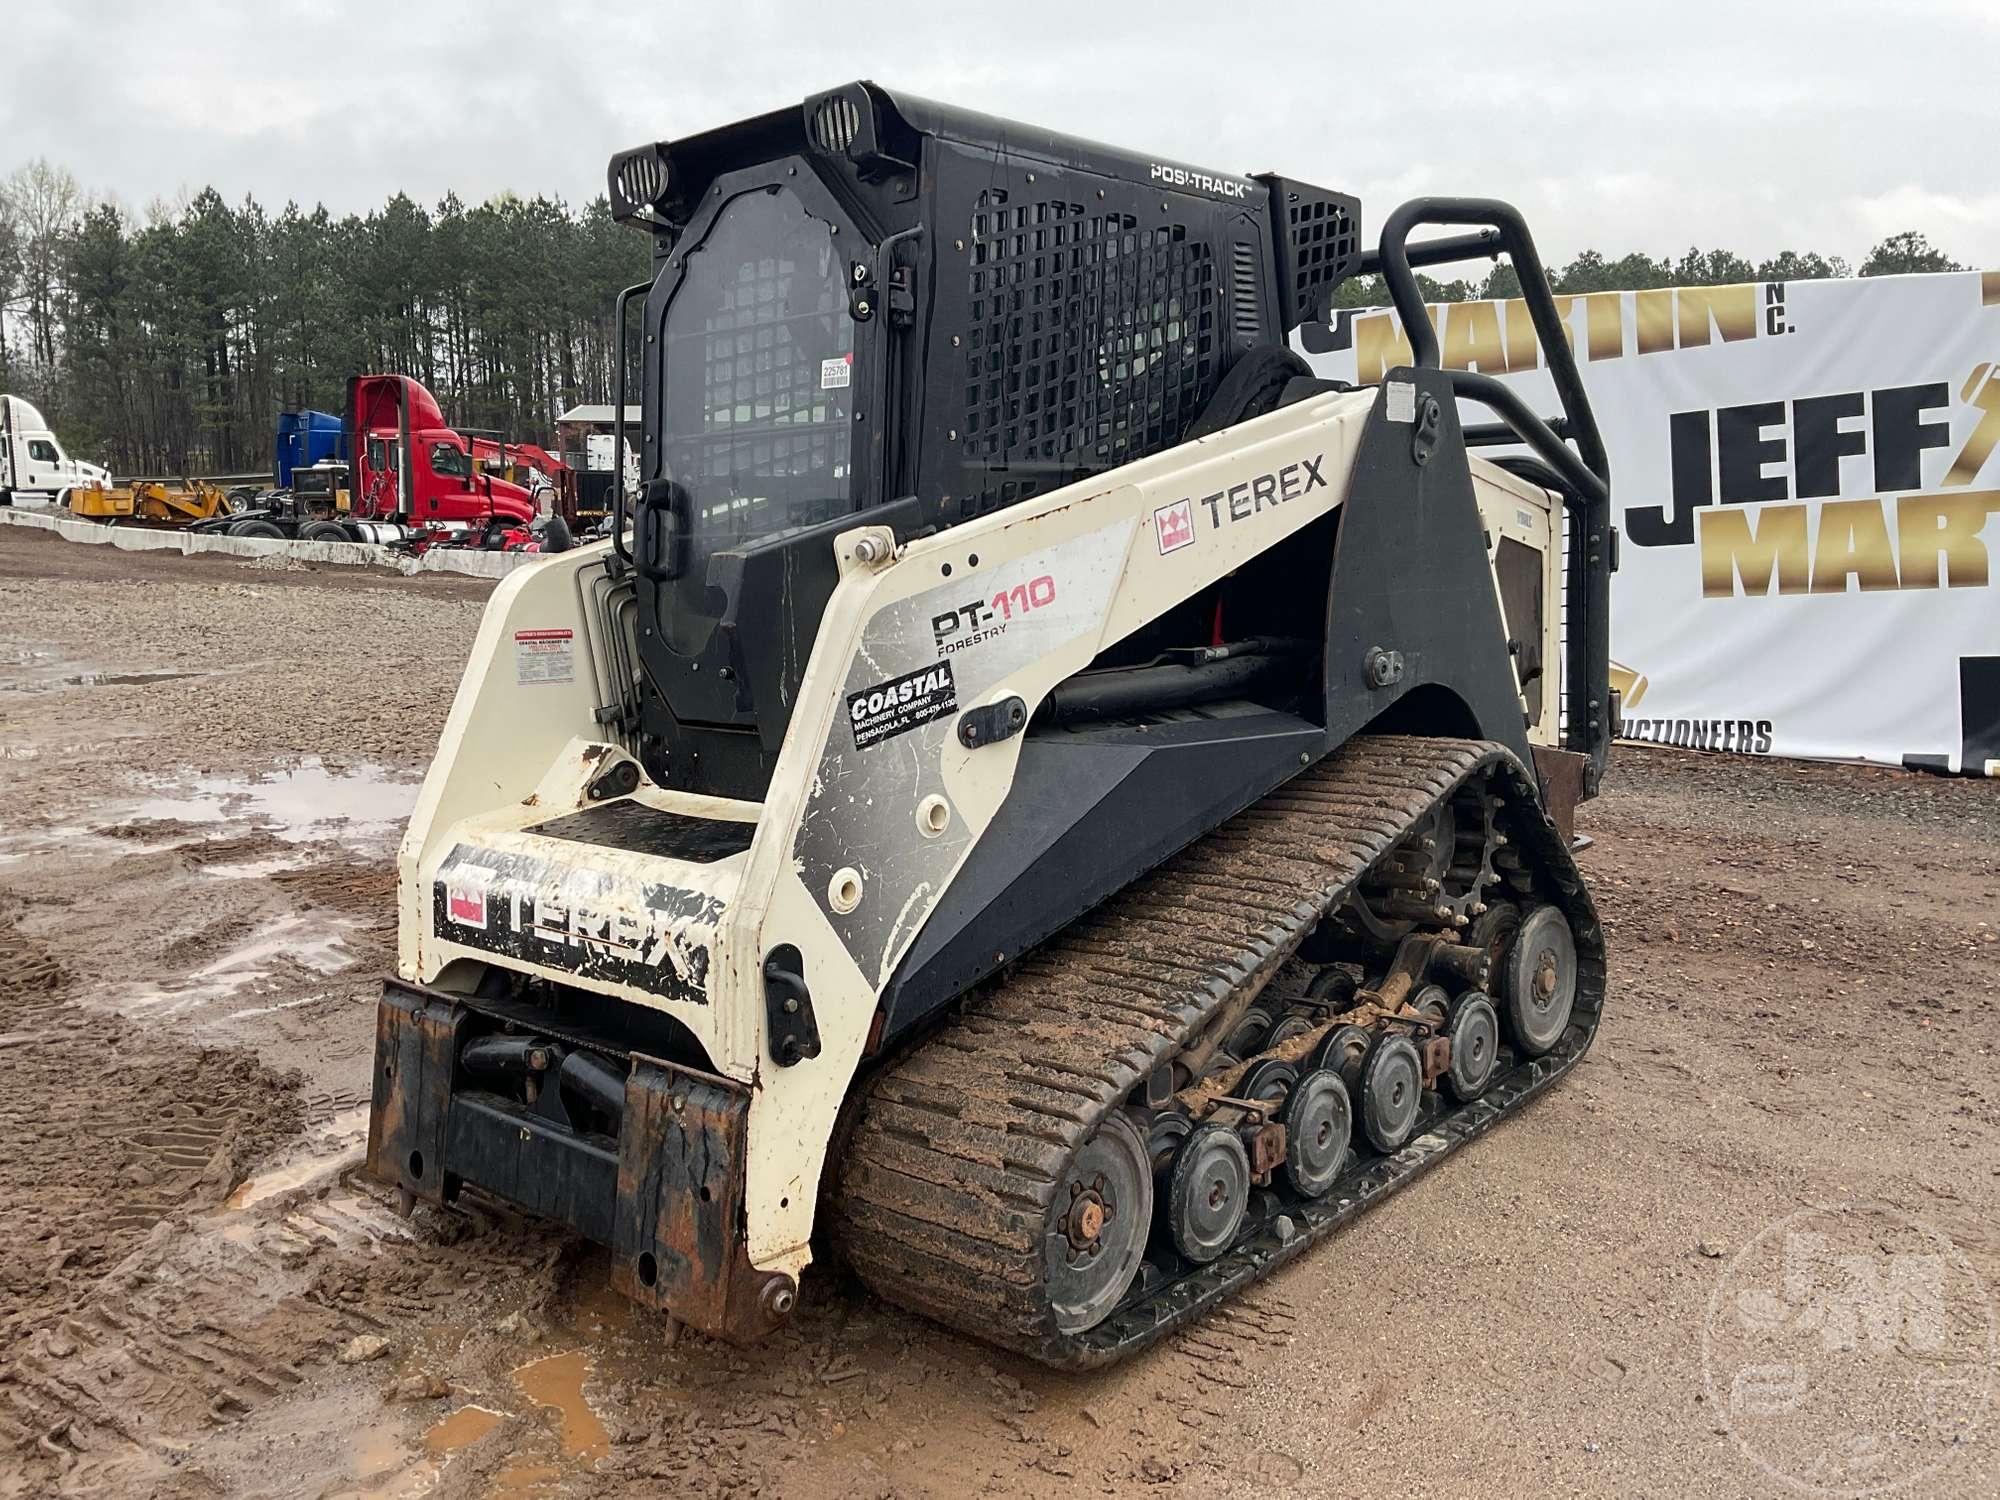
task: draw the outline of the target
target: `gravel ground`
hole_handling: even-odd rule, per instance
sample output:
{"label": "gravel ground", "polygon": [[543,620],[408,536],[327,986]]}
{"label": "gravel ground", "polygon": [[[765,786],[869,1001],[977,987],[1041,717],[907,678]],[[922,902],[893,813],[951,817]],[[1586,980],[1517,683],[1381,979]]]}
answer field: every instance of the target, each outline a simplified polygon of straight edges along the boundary
{"label": "gravel ground", "polygon": [[[956,1495],[1770,1494],[1784,1478],[1835,1494],[1902,1480],[1921,1495],[1990,1495],[2000,1488],[1990,1290],[2000,1290],[1999,786],[1886,771],[1625,749],[1581,825],[1597,842],[1581,857],[1611,931],[1612,995],[1595,1049],[1552,1096],[1202,1325],[1108,1374],[1059,1377],[970,1345],[877,1303],[837,1273],[812,1272],[796,1325],[753,1351],[663,1333],[608,1292],[592,1249],[496,1210],[402,1220],[351,1166],[363,1120],[375,977],[392,961],[390,845],[448,706],[485,586],[104,550],[0,531],[0,943],[13,959],[0,983],[0,1135],[0,1498],[65,1491],[169,1496]],[[1804,1372],[1780,1400],[1741,1383]]]}

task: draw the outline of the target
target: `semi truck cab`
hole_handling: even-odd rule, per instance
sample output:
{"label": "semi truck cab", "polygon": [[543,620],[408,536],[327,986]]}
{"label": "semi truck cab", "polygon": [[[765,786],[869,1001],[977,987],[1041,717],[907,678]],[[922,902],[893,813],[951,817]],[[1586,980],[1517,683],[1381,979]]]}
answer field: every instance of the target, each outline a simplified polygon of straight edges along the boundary
{"label": "semi truck cab", "polygon": [[525,526],[538,510],[531,490],[494,472],[498,446],[469,438],[448,426],[434,397],[420,382],[403,375],[356,376],[349,398],[354,427],[363,439],[356,446],[353,481],[354,515],[371,519],[397,520],[416,525],[482,525],[494,520]]}
{"label": "semi truck cab", "polygon": [[101,490],[110,488],[110,472],[101,466],[70,458],[38,409],[20,397],[0,395],[0,504],[12,504],[17,497],[35,496],[57,505],[66,504],[69,491],[79,489]]}

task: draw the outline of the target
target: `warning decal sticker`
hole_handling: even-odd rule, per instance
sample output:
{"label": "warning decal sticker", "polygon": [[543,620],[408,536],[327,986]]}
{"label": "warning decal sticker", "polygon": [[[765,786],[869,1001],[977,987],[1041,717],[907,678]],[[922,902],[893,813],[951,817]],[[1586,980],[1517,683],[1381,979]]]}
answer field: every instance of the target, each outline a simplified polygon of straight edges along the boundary
{"label": "warning decal sticker", "polygon": [[518,686],[542,683],[567,683],[574,679],[574,654],[573,631],[567,628],[517,631],[514,636]]}
{"label": "warning decal sticker", "polygon": [[951,662],[947,660],[928,665],[883,683],[848,694],[847,703],[855,746],[859,751],[957,711],[957,693]]}

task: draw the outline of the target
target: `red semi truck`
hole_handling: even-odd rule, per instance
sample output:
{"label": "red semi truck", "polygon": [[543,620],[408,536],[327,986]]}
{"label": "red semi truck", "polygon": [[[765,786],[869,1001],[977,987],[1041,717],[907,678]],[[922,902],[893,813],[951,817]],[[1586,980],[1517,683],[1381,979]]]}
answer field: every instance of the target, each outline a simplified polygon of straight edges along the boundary
{"label": "red semi truck", "polygon": [[232,535],[375,542],[421,546],[457,541],[514,547],[527,544],[529,528],[563,491],[564,465],[540,447],[450,428],[432,392],[406,375],[376,374],[350,378],[346,418],[348,462],[322,463],[293,471],[291,489],[245,511],[196,525],[196,530],[223,530]]}
{"label": "red semi truck", "polygon": [[435,398],[419,381],[404,375],[366,375],[350,380],[349,410],[355,436],[351,481],[352,513],[357,520],[396,521],[422,528],[527,527],[539,511],[532,478],[538,474],[552,489],[562,464],[539,448],[463,434],[447,425]]}

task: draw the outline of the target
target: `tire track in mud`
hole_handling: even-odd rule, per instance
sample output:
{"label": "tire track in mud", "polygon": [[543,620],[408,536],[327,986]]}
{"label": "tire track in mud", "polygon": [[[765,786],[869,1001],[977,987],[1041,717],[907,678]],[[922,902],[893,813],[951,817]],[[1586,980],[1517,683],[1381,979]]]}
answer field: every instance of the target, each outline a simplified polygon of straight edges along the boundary
{"label": "tire track in mud", "polygon": [[[0,977],[0,1032],[9,1086],[0,1095],[0,1217],[0,1369],[0,1454],[11,1447],[23,1461],[62,1468],[61,1450],[72,1436],[117,1431],[135,1421],[122,1401],[95,1391],[63,1351],[83,1349],[99,1325],[122,1318],[154,1338],[172,1325],[174,1298],[156,1308],[136,1309],[116,1284],[119,1273],[174,1236],[177,1217],[219,1205],[244,1167],[298,1128],[295,1080],[266,1068],[247,1054],[176,1043],[111,1014],[75,1002],[76,978],[45,944],[21,930],[19,904],[0,907],[0,948],[10,959]],[[230,1368],[228,1340],[213,1344],[196,1337],[177,1366]],[[177,1367],[176,1358],[139,1343],[130,1352],[132,1368]],[[192,1307],[221,1292],[203,1287]]]}
{"label": "tire track in mud", "polygon": [[499,1290],[552,1282],[549,1264],[556,1250],[506,1214],[477,1208],[405,1222],[394,1213],[386,1194],[348,1178],[338,1153],[322,1158],[318,1173],[273,1172],[282,1188],[243,1210],[222,1209],[160,1221],[123,1260],[70,1306],[21,1330],[0,1373],[0,1452],[10,1447],[32,1492],[128,1493],[164,1481],[208,1433],[239,1423],[271,1400],[296,1392],[320,1368],[351,1359],[358,1339],[407,1349],[414,1329],[464,1312],[474,1277]]}

